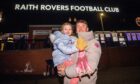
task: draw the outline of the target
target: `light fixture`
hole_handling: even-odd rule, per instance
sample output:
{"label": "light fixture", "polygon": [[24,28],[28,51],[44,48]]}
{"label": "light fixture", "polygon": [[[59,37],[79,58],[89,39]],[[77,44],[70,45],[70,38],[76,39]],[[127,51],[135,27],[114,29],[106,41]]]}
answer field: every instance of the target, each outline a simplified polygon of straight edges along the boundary
{"label": "light fixture", "polygon": [[72,20],[70,16],[69,18],[69,22],[73,21]]}
{"label": "light fixture", "polygon": [[0,23],[2,20],[2,16],[3,12],[1,10],[0,12]]}
{"label": "light fixture", "polygon": [[104,16],[104,13],[100,13],[100,16]]}
{"label": "light fixture", "polygon": [[102,31],[104,31],[104,27],[103,20],[104,13],[100,13],[99,17],[100,16],[101,23]]}
{"label": "light fixture", "polygon": [[74,21],[75,23],[77,20],[75,16]]}

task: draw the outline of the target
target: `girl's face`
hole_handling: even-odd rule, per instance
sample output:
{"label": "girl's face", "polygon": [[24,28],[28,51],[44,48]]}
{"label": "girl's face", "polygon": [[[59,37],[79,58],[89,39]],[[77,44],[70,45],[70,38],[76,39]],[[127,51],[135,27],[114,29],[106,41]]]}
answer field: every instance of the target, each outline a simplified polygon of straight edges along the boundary
{"label": "girl's face", "polygon": [[70,25],[67,25],[63,26],[62,32],[67,35],[70,36],[71,36],[73,31],[72,32],[72,27]]}

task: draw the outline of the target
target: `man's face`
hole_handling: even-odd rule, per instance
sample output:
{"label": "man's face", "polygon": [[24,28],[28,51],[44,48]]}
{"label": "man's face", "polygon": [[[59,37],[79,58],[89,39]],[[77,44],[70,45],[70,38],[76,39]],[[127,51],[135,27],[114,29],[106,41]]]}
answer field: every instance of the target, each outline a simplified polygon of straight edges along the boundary
{"label": "man's face", "polygon": [[87,24],[81,23],[77,23],[76,26],[76,30],[77,34],[79,32],[87,32],[88,30]]}

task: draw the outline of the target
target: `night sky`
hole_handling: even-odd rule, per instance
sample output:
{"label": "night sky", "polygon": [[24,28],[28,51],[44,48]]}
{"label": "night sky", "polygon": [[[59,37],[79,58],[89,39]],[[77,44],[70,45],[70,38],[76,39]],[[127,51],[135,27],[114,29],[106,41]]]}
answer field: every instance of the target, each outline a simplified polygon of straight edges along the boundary
{"label": "night sky", "polygon": [[[105,15],[103,18],[104,27],[106,31],[121,30],[139,30],[140,28],[140,27],[137,26],[135,22],[135,18],[139,16],[140,18],[140,0],[53,0],[30,0],[1,0],[0,3],[0,10],[3,11],[3,19],[1,23],[0,24],[0,32],[28,32],[28,26],[31,24],[41,25],[39,24],[46,25],[55,24],[59,25],[66,21],[68,21],[69,17],[73,18],[75,17],[78,19],[86,19],[89,24],[90,29],[92,30],[99,31],[101,30],[101,26],[99,16],[99,12],[60,12],[52,11],[54,12],[48,11],[50,12],[44,11],[15,11],[14,8],[15,3],[26,4],[30,3],[37,4],[61,4],[80,5],[95,5],[106,6],[119,7],[120,11],[119,13],[105,13]],[[73,21],[72,24],[75,24]]]}

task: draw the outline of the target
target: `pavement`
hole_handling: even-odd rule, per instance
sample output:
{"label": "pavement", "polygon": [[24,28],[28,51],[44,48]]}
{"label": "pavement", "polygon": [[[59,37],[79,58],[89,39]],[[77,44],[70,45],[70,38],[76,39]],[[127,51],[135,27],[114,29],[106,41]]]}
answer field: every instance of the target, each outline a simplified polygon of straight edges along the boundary
{"label": "pavement", "polygon": [[[98,75],[97,84],[140,84],[140,66],[132,66],[130,67],[112,67],[104,69],[102,69],[98,71]],[[6,75],[7,76],[1,75],[0,80],[0,84],[63,84],[63,78],[57,77],[58,76],[48,77],[33,76],[29,77],[23,76],[21,74],[20,78],[19,76],[12,76],[8,75],[10,76]]]}

